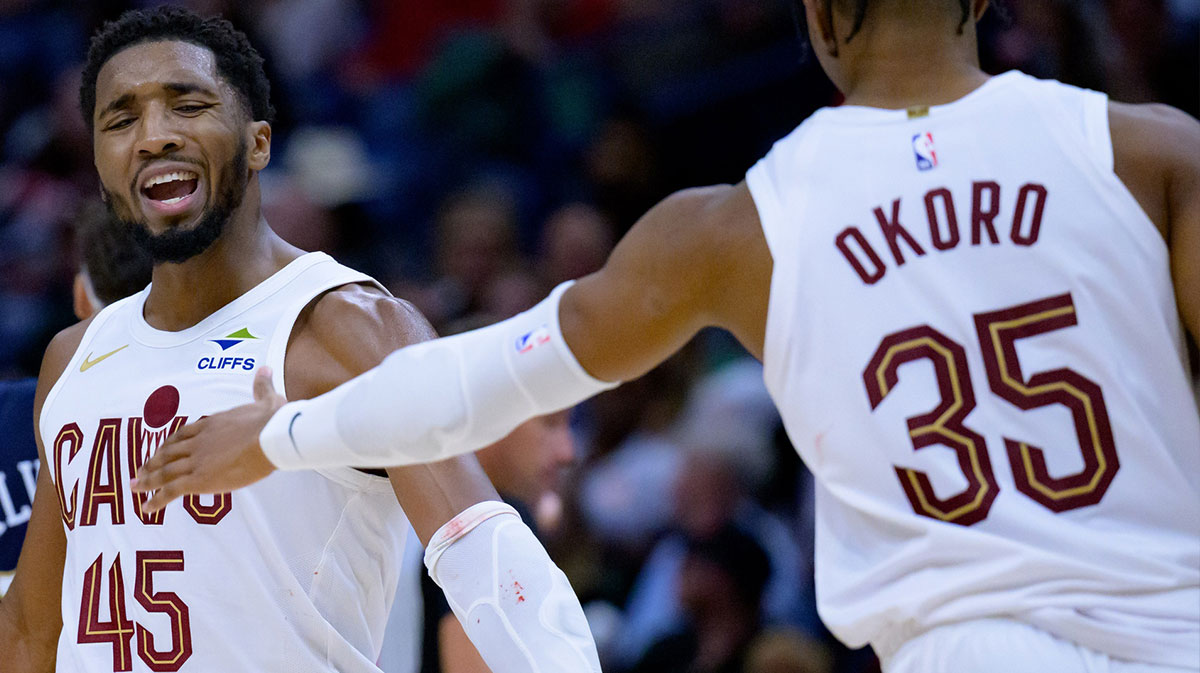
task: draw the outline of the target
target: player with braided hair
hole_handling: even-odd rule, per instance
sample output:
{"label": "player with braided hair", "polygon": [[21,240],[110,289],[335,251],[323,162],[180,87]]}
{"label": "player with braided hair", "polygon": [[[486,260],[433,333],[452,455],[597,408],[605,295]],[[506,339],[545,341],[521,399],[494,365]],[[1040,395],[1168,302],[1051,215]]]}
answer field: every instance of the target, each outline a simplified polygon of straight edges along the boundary
{"label": "player with braided hair", "polygon": [[819,610],[828,627],[848,645],[872,644],[888,673],[1161,673],[1200,670],[1200,419],[1187,365],[1184,332],[1200,337],[1200,122],[1170,107],[1115,104],[1104,95],[1012,72],[990,77],[980,69],[975,26],[989,2],[972,0],[964,23],[962,0],[803,0],[809,35],[822,67],[845,96],[846,106],[820,110],[777,144],[738,184],[680,191],[650,210],[617,245],[603,270],[557,289],[540,306],[498,325],[400,350],[365,375],[313,400],[286,403],[276,395],[183,428],[140,474],[137,489],[156,490],[151,509],[180,496],[242,486],[280,469],[438,460],[482,447],[530,416],[568,405],[652,369],[706,325],[724,327],[764,363],[765,381],[792,440],[816,479],[816,579]]}

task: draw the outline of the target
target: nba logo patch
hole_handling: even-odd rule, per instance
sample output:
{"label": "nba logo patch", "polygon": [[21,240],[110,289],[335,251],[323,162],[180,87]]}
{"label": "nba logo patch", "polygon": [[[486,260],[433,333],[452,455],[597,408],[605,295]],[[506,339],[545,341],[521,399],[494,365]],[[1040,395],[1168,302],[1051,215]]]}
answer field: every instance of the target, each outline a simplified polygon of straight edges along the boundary
{"label": "nba logo patch", "polygon": [[518,354],[524,354],[529,352],[536,347],[550,342],[551,338],[550,332],[547,326],[544,325],[536,329],[523,335],[516,340],[515,347]]}
{"label": "nba logo patch", "polygon": [[917,168],[922,171],[928,171],[938,166],[938,162],[936,150],[933,137],[931,133],[913,135],[912,142]]}

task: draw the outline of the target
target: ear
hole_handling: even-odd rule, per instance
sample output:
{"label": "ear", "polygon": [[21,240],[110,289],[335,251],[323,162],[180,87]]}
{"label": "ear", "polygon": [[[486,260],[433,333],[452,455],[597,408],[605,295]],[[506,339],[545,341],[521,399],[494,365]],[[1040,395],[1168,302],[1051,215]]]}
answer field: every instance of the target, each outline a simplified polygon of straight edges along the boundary
{"label": "ear", "polygon": [[810,38],[813,42],[813,49],[824,48],[828,55],[836,58],[838,54],[838,42],[834,26],[832,3],[825,0],[804,0],[806,15],[810,28]]}
{"label": "ear", "polygon": [[973,0],[974,7],[973,8],[974,18],[977,23],[980,21],[990,6],[990,0]]}
{"label": "ear", "polygon": [[269,163],[271,155],[271,138],[272,130],[270,124],[265,121],[255,121],[249,123],[248,128],[250,147],[247,158],[247,163],[249,170],[262,171]]}

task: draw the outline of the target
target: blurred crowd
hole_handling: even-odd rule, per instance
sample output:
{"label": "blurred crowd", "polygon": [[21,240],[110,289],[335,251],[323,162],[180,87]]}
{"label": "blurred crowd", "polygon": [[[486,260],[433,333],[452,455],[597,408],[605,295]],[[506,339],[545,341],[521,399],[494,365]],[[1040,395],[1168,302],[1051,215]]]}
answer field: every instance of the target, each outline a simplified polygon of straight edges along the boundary
{"label": "blurred crowd", "polygon": [[[791,0],[194,0],[182,3],[203,14],[221,13],[247,33],[266,59],[277,110],[271,167],[262,175],[265,215],[276,231],[301,248],[324,251],[379,278],[397,295],[413,301],[443,333],[486,324],[526,309],[557,283],[597,270],[614,243],[648,207],[678,187],[740,180],[747,168],[812,111],[839,99],[808,50]],[[555,451],[538,470],[546,477],[544,493],[524,496],[545,542],[583,599],[609,671],[625,672],[861,673],[875,666],[869,653],[846,653],[822,630],[813,605],[810,484],[783,432],[761,380],[761,370],[726,334],[704,332],[685,352],[648,376],[578,407],[571,416],[572,449]],[[103,20],[145,3],[122,1],[0,0],[0,378],[33,375],[49,337],[71,322],[74,226],[99,200],[89,136],[77,108],[78,73],[90,34]],[[980,26],[983,64],[992,73],[1013,69],[1109,92],[1116,100],[1166,102],[1200,116],[1200,0],[992,0],[999,8]]]}

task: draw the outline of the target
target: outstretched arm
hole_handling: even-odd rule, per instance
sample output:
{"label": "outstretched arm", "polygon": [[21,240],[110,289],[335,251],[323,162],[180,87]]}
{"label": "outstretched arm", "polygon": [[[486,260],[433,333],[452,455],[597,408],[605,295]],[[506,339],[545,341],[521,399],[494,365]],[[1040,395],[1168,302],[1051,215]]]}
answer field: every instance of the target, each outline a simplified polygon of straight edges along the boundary
{"label": "outstretched arm", "polygon": [[[435,463],[387,468],[394,493],[427,549],[426,564],[485,661],[498,673],[525,673],[536,670],[599,673],[598,656],[579,603],[566,578],[513,509],[502,503],[474,456],[466,455]],[[287,397],[305,399],[320,395],[378,364],[390,352],[437,336],[417,310],[372,288],[348,286],[323,295],[299,316],[288,345],[285,378]],[[270,389],[270,378],[261,375],[255,380],[256,398],[269,405],[283,402]]]}
{"label": "outstretched arm", "polygon": [[556,293],[530,311],[486,328],[401,349],[366,374],[312,400],[292,402],[278,410],[266,403],[221,413],[181,430],[141,469],[137,489],[162,489],[150,505],[156,507],[183,493],[220,491],[242,486],[268,474],[272,466],[293,469],[340,465],[381,466],[435,462],[479,449],[499,439],[526,419],[570,406],[612,385],[607,382],[641,375],[671,355],[705,325],[727,328],[753,353],[761,356],[772,263],[749,190],[744,184],[688,190],[669,197],[645,215],[619,244],[603,269]]}
{"label": "outstretched arm", "polygon": [[772,261],[749,190],[744,184],[690,189],[674,194],[650,210],[617,245],[603,269],[578,281],[563,297],[559,314],[565,341],[583,367],[595,377],[609,381],[622,381],[640,377],[682,348],[702,328],[712,326],[728,329],[752,355],[761,359],[772,268]]}

